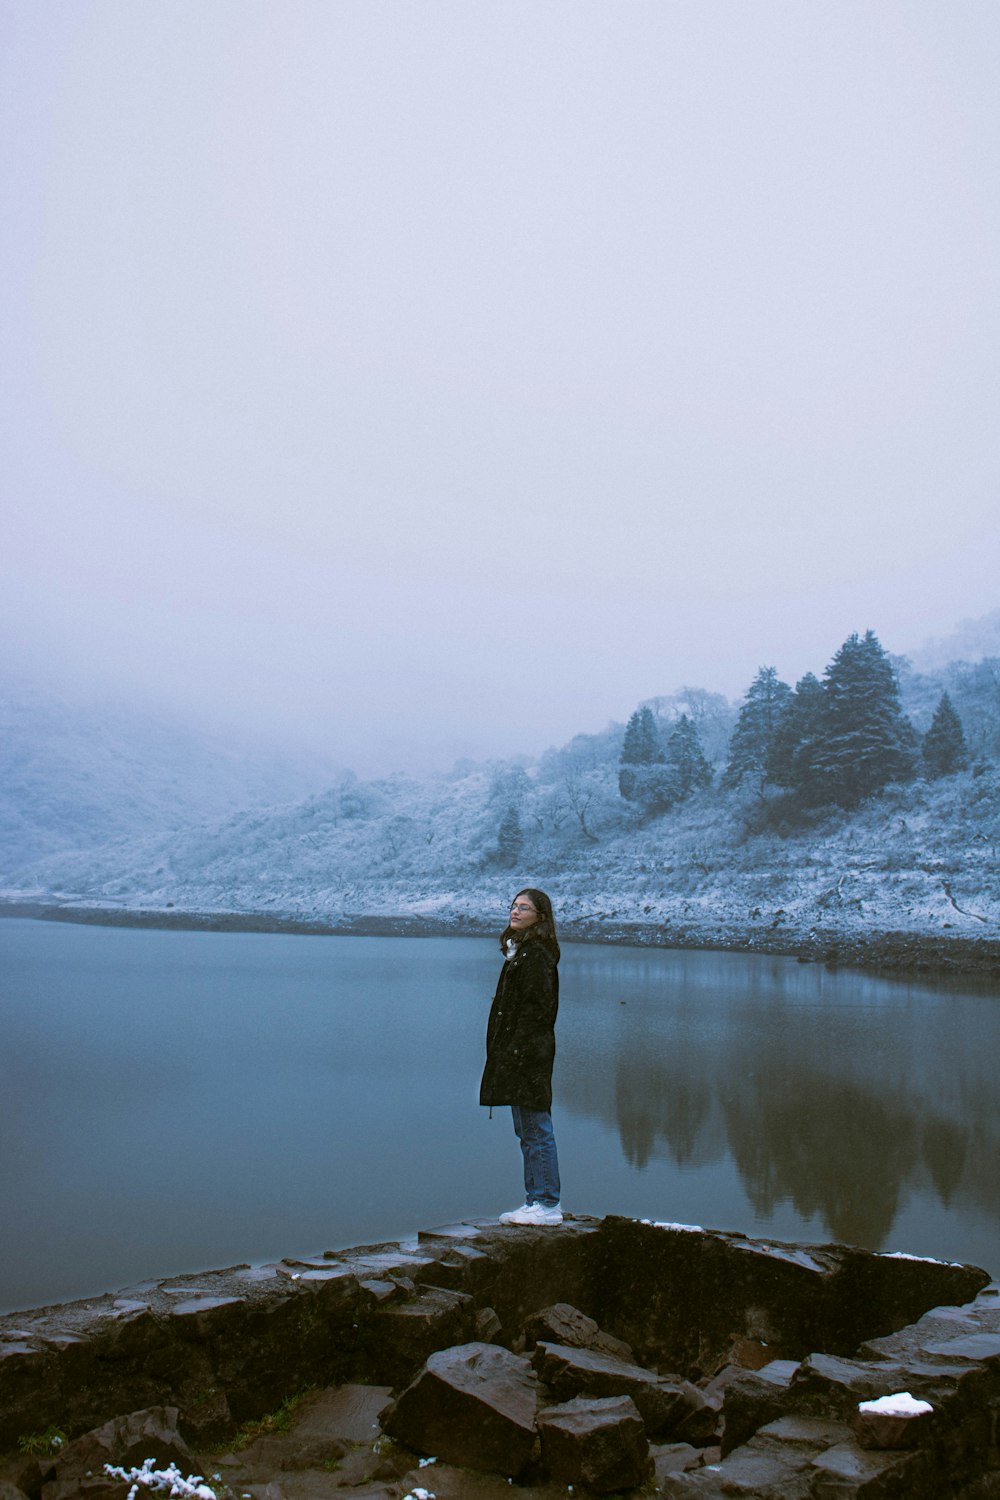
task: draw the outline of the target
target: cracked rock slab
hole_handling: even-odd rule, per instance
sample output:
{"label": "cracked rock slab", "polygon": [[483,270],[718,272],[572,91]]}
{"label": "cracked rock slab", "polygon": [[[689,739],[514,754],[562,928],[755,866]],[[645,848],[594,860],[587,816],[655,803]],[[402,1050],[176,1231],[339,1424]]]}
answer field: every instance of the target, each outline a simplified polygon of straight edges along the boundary
{"label": "cracked rock slab", "polygon": [[422,1370],[383,1420],[384,1431],[419,1452],[441,1458],[446,1463],[518,1477],[532,1456],[538,1400],[538,1382],[528,1360],[496,1345],[475,1342],[443,1350],[430,1356]]}
{"label": "cracked rock slab", "polygon": [[633,1488],[645,1482],[652,1468],[644,1424],[634,1403],[628,1395],[604,1398],[580,1398],[546,1409],[538,1417],[542,1466],[553,1479],[569,1484],[583,1484],[597,1493]]}
{"label": "cracked rock slab", "polygon": [[649,1432],[654,1435],[667,1432],[682,1420],[697,1403],[689,1398],[682,1382],[669,1380],[639,1366],[595,1351],[542,1342],[537,1345],[532,1362],[541,1379],[558,1399],[569,1399],[582,1394],[593,1396],[631,1396]]}

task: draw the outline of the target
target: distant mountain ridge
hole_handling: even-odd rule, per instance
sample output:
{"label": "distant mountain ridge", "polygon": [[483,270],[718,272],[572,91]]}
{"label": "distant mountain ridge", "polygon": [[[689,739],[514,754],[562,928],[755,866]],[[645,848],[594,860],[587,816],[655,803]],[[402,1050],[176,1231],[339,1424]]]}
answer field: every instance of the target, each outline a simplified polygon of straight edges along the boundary
{"label": "distant mountain ridge", "polygon": [[245,810],[298,801],[337,775],[333,762],[295,758],[184,727],[152,713],[112,704],[77,704],[9,677],[0,683],[0,877],[9,880],[39,859],[86,849],[94,850],[122,840],[172,832],[194,824],[218,821]]}
{"label": "distant mountain ridge", "polygon": [[960,622],[954,631],[944,637],[927,639],[915,650],[905,653],[913,667],[922,672],[938,671],[956,662],[976,663],[987,657],[1000,657],[1000,608],[982,617]]}
{"label": "distant mountain ridge", "polygon": [[761,817],[762,796],[721,782],[740,705],[691,686],[645,701],[664,736],[690,720],[713,773],[709,785],[654,817],[623,797],[618,776],[626,726],[612,723],[540,756],[457,766],[447,775],[364,777],[224,744],[144,715],[75,708],[44,695],[0,694],[0,798],[1,878],[7,898],[134,909],[254,913],[328,922],[384,913],[449,923],[502,915],[512,880],[549,888],[566,918],[646,925],[707,942],[727,932],[749,942],[755,933],[895,930],[997,936],[1000,926],[1000,657],[922,670],[895,656],[902,705],[920,739],[947,690],[966,732],[971,768],[938,781],[919,775],[854,808],[831,808],[779,833]]}

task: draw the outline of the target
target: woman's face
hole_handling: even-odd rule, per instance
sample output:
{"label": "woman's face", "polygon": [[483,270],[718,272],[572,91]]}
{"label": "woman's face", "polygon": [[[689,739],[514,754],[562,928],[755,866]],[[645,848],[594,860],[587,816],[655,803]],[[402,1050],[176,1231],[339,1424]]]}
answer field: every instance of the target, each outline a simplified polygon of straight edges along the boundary
{"label": "woman's face", "polygon": [[539,913],[527,895],[521,892],[515,897],[510,909],[509,918],[509,926],[515,931],[524,931],[538,920]]}

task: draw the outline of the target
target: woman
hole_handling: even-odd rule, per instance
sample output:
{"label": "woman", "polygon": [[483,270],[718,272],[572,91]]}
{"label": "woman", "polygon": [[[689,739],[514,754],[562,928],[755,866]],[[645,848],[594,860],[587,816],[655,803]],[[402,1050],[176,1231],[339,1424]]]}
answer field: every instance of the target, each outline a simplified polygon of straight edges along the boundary
{"label": "woman", "polygon": [[499,941],[505,959],[488,1021],[486,1061],[479,1098],[482,1105],[510,1105],[523,1156],[525,1191],[524,1206],[500,1216],[500,1222],[521,1225],[553,1225],[562,1222],[558,1160],[551,1118],[551,1079],[555,1048],[554,1026],[558,1007],[558,963],[560,954],[551,902],[546,893],[530,887],[519,892],[511,904],[508,924]]}

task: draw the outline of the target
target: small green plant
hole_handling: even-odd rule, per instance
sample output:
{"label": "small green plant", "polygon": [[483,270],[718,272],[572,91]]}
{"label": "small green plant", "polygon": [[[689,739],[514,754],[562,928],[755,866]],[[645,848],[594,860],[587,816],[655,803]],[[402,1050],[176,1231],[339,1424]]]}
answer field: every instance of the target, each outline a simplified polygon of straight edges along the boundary
{"label": "small green plant", "polygon": [[56,1453],[66,1444],[67,1439],[64,1433],[54,1425],[42,1432],[25,1435],[19,1439],[18,1448],[21,1453],[31,1456],[44,1456]]}
{"label": "small green plant", "polygon": [[236,1452],[243,1450],[259,1438],[269,1434],[285,1432],[291,1425],[297,1410],[303,1400],[313,1388],[310,1388],[288,1398],[273,1412],[243,1424],[238,1430],[232,1442],[232,1450]]}
{"label": "small green plant", "polygon": [[196,1409],[208,1404],[217,1393],[217,1387],[211,1386],[199,1391],[189,1398],[188,1403],[189,1408]]}

